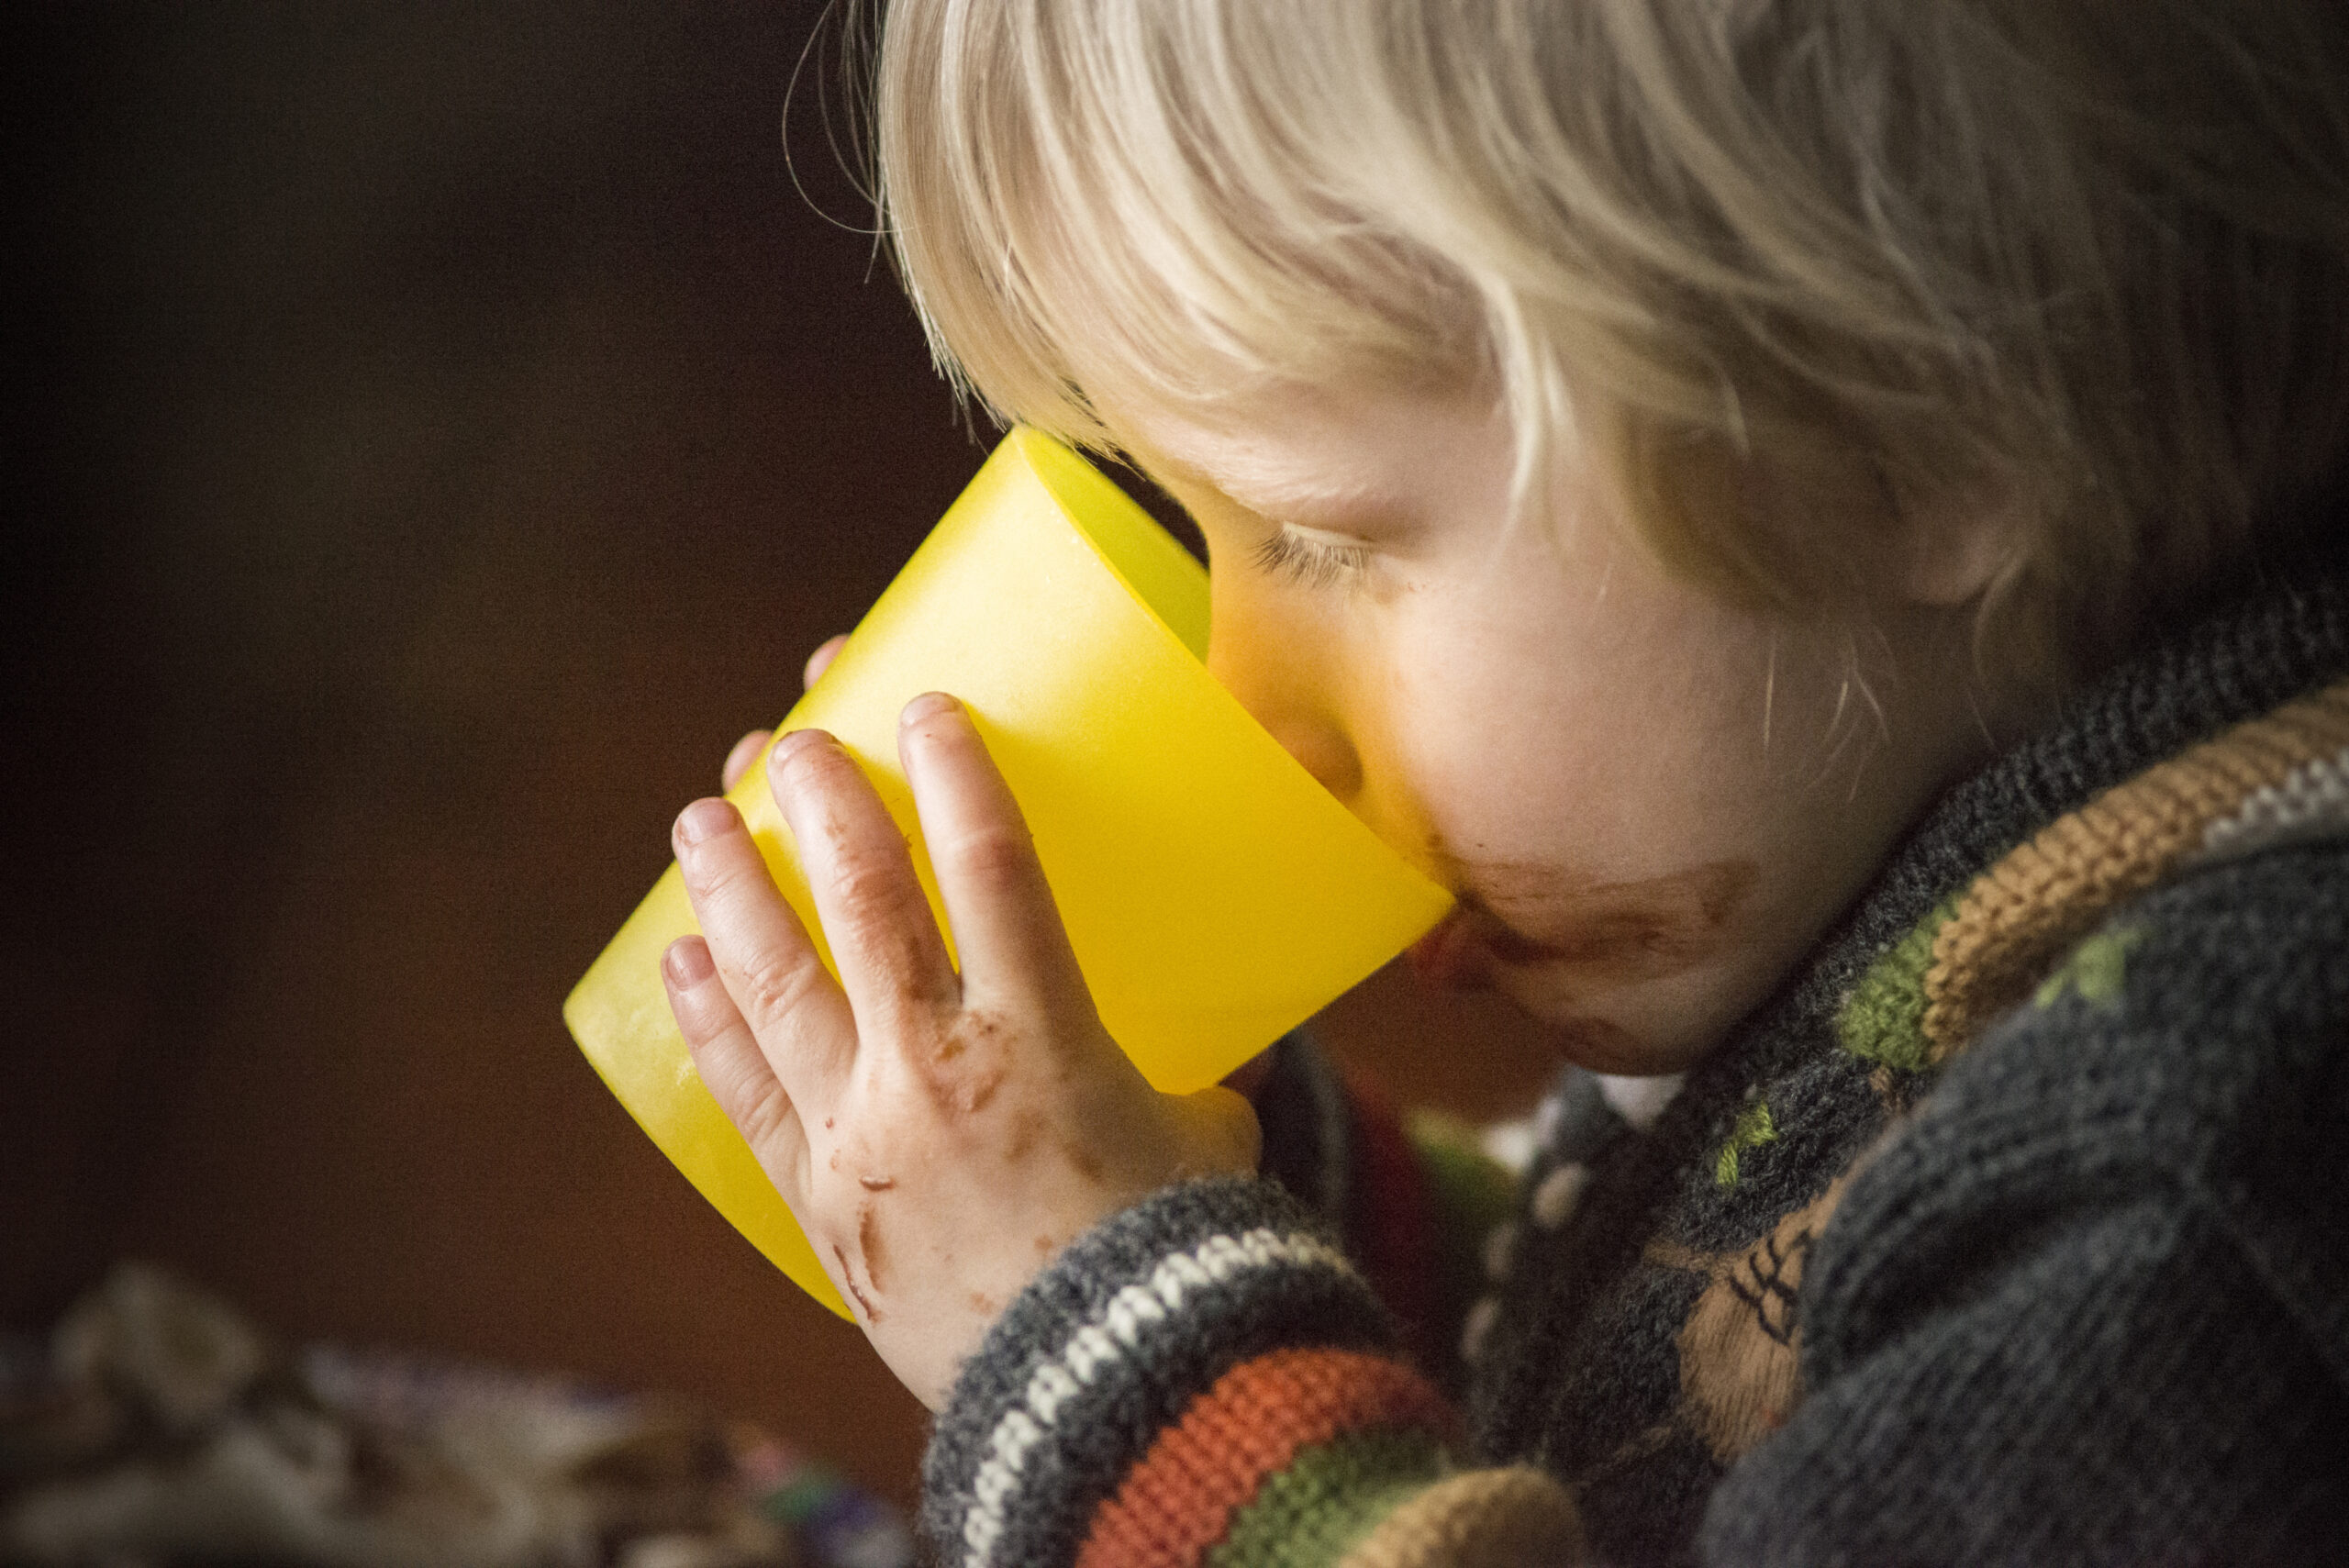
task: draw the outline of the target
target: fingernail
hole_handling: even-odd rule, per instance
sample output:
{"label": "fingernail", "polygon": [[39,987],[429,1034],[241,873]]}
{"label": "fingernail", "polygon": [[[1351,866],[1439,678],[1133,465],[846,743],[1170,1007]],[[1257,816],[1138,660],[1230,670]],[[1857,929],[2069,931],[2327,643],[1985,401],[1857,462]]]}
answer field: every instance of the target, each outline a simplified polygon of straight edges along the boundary
{"label": "fingernail", "polygon": [[674,830],[678,842],[689,848],[731,828],[736,817],[735,809],[723,799],[705,798],[689,805],[677,818]]}
{"label": "fingernail", "polygon": [[663,971],[672,986],[679,991],[689,991],[707,981],[716,971],[706,942],[689,937],[674,941],[666,950],[663,958]]}
{"label": "fingernail", "polygon": [[780,774],[790,758],[811,746],[831,742],[832,737],[821,729],[808,728],[787,732],[775,740],[768,757],[768,768],[771,773]]}
{"label": "fingernail", "polygon": [[940,692],[931,692],[918,695],[907,704],[901,713],[901,725],[908,726],[958,708],[961,705],[952,695]]}

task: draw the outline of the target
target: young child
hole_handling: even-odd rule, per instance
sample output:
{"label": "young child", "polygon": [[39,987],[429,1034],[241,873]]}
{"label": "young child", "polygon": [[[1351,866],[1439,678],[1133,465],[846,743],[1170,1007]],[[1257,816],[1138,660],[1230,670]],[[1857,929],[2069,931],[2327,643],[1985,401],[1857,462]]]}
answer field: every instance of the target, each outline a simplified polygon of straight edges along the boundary
{"label": "young child", "polygon": [[2165,1562],[2328,1561],[2349,1526],[2349,1212],[2335,1178],[2349,1090],[2349,552],[2329,491],[2349,441],[2349,16],[2328,0],[895,0],[878,53],[877,122],[890,238],[943,366],[990,410],[1138,463],[1192,513],[1210,545],[1216,673],[1336,795],[1460,895],[1420,957],[1438,980],[1498,987],[1553,1027],[1568,1067],[1539,1118],[1539,1149],[1498,1228],[1473,1169],[1285,1041],[1254,1095],[1154,1095],[1100,1030],[1012,802],[951,696],[911,704],[900,740],[963,964],[951,965],[886,815],[829,737],[785,736],[770,766],[842,973],[829,979],[723,801],[688,807],[674,840],[705,933],[668,954],[671,996],[704,1077],[774,1176],[887,1362],[937,1412],[924,1518],[945,1563]]}

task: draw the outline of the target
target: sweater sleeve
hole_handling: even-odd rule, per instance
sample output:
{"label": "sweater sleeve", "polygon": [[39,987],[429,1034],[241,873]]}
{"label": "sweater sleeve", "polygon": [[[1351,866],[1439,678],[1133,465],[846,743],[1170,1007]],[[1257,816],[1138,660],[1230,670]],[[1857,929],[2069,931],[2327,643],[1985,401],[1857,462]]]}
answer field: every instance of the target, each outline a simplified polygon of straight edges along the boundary
{"label": "sweater sleeve", "polygon": [[963,1373],[934,1432],[925,1468],[924,1527],[941,1564],[1060,1568],[1067,1564],[1350,1564],[1352,1568],[1471,1568],[1531,1560],[1571,1562],[1580,1550],[1576,1517],[1562,1487],[1533,1470],[1458,1471],[1456,1418],[1438,1390],[1402,1358],[1396,1324],[1322,1223],[1273,1182],[1222,1179],[1166,1189],[1081,1237],[1010,1306]]}
{"label": "sweater sleeve", "polygon": [[1958,1062],[1910,1125],[1859,1175],[1811,1255],[1800,1292],[1805,1398],[1786,1426],[1734,1466],[1710,1499],[1701,1546],[1719,1563],[2334,1562],[2349,1511],[2349,1208],[2339,1201],[2338,1151],[2349,1117],[2349,869],[2342,851],[2301,848],[2216,869],[2154,895],[2089,939],[2025,1005]]}

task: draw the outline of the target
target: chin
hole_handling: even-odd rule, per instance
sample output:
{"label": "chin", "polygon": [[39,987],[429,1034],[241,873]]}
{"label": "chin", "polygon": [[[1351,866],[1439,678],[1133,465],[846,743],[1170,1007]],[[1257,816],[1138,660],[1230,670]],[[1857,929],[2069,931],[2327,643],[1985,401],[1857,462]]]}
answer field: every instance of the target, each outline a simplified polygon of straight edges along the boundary
{"label": "chin", "polygon": [[1490,985],[1541,1025],[1557,1056],[1590,1071],[1623,1076],[1654,1076],[1684,1072],[1706,1056],[1720,1038],[1721,1030],[1691,1031],[1685,1018],[1642,1018],[1641,1014],[1664,1011],[1649,999],[1644,1008],[1629,997],[1619,1006],[1586,993],[1561,997],[1552,976],[1492,974]]}

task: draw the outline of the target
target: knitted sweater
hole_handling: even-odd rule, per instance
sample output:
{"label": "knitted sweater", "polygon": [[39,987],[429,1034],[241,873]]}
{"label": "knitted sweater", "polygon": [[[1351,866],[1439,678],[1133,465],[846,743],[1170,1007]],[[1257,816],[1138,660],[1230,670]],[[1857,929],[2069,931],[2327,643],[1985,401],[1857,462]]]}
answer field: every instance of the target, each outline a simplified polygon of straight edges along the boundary
{"label": "knitted sweater", "polygon": [[[1489,1215],[1458,1156],[1408,1143],[1370,1101],[1349,1102],[1301,1046],[1286,1047],[1264,1117],[1281,1180],[1203,1182],[1164,1191],[1083,1236],[1009,1307],[962,1375],[926,1461],[925,1527],[943,1563],[1050,1568],[1067,1563],[1431,1565],[1545,1562],[1776,1563],[2335,1562],[2349,1522],[2349,1211],[2333,1177],[2349,1098],[2349,577],[2328,575],[2243,600],[2113,673],[2047,732],[1956,788],[1926,817],[1799,973],[1703,1061],[1657,1118],[1625,1117],[1591,1075],[1569,1070],[1542,1110],[1538,1154],[1483,1254],[1492,1293],[1464,1314],[1464,1230]],[[1437,1336],[1465,1318],[1465,1360],[1444,1366]],[[1397,1242],[1379,1211],[1408,1214],[1423,1239]]]}

